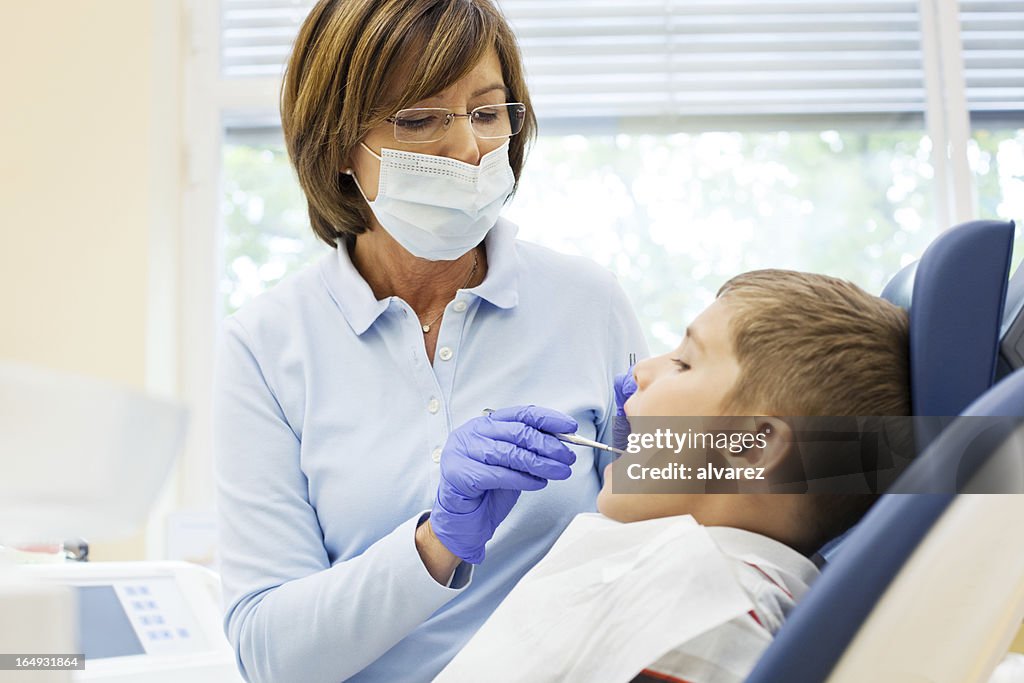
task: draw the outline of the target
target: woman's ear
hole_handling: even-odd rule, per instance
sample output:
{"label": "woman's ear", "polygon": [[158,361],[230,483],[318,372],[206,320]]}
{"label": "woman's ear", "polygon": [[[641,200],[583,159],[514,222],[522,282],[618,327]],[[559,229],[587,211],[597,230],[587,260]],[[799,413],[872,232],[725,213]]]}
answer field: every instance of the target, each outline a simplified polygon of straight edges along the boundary
{"label": "woman's ear", "polygon": [[340,168],[339,169],[340,173],[351,176],[354,176],[355,172],[354,165],[355,150],[359,148],[358,142],[354,149],[350,149],[348,154],[341,160]]}

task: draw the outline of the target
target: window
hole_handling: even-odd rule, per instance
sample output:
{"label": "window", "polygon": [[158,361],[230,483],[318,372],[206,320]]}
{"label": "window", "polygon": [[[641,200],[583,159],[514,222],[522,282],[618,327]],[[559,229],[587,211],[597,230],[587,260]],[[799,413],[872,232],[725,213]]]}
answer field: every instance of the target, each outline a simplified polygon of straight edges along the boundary
{"label": "window", "polygon": [[[970,113],[970,140],[967,150],[977,202],[977,218],[1013,219],[1024,223],[1024,0],[987,1],[977,0],[960,0],[960,20],[964,59],[965,85],[963,98]],[[1018,227],[1012,266],[1016,267],[1024,257],[1024,240]]]}
{"label": "window", "polygon": [[[564,252],[588,256],[616,273],[631,297],[653,345],[669,349],[690,317],[704,307],[725,279],[752,268],[779,267],[813,270],[848,278],[875,292],[901,267],[917,257],[934,234],[929,140],[919,131],[803,131],[541,136],[532,151],[518,192],[504,213],[520,226],[520,236]],[[225,243],[224,310],[229,312],[328,250],[308,229],[304,201],[295,181],[281,142],[268,135],[266,143],[230,139],[224,150],[224,199]]]}
{"label": "window", "polygon": [[[971,143],[968,149],[978,200],[978,217],[1003,220],[1014,217],[1020,221],[1024,216],[1024,123],[1015,127],[1007,123],[984,124],[986,123],[973,123]],[[1018,225],[1011,267],[1015,270],[1024,258],[1024,238]]]}
{"label": "window", "polygon": [[230,134],[223,149],[223,183],[222,216],[224,235],[224,252],[220,307],[223,314],[234,312],[246,302],[287,275],[295,273],[330,248],[317,239],[309,226],[304,197],[288,161],[283,140],[267,133],[265,141],[254,141]]}
{"label": "window", "polygon": [[[590,257],[613,270],[634,302],[654,352],[674,345],[685,322],[705,304],[727,277],[759,266],[796,268],[844,276],[875,292],[904,264],[917,257],[937,232],[961,220],[979,217],[1024,218],[1024,0],[850,0],[839,3],[795,0],[498,0],[520,38],[541,132],[527,164],[519,191],[504,215],[521,225],[520,237]],[[217,320],[325,252],[307,226],[305,203],[283,150],[277,112],[280,73],[296,32],[313,0],[185,0],[191,33],[185,79],[189,177],[185,214],[185,257],[198,264],[217,254],[219,286],[199,287],[206,275],[190,281],[183,308],[187,319],[183,341],[189,401],[204,416],[214,339],[203,333]],[[202,506],[210,497],[210,487],[184,493],[184,505]],[[191,449],[185,461],[203,469],[209,454]],[[204,445],[209,425],[196,419],[192,440]]]}

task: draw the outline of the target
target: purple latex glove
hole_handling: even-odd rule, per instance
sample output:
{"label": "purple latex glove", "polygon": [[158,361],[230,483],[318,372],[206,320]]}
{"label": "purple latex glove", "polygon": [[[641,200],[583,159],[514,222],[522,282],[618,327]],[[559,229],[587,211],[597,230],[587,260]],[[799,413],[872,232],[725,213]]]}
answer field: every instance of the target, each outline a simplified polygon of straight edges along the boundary
{"label": "purple latex glove", "polygon": [[515,504],[521,492],[543,489],[549,480],[563,480],[569,478],[576,456],[568,447],[553,436],[540,432],[573,433],[578,429],[577,421],[560,412],[536,406],[521,406],[498,410],[485,417],[474,418],[450,433],[442,453],[440,463],[440,480],[430,520],[434,534],[453,554],[472,564],[481,564],[485,555],[484,547]]}
{"label": "purple latex glove", "polygon": [[638,388],[633,375],[633,365],[625,373],[616,376],[613,383],[616,406],[616,415],[613,425],[613,447],[625,450],[628,443],[628,438],[631,430],[629,422],[624,411],[624,404]]}

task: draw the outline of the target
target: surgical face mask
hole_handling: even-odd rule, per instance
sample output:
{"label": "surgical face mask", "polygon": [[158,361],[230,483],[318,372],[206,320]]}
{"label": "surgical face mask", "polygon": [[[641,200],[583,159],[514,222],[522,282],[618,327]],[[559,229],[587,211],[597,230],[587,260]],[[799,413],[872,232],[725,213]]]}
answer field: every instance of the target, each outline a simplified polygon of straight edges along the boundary
{"label": "surgical face mask", "polygon": [[[508,158],[509,144],[507,140],[502,146],[484,155],[477,166],[446,157],[384,148],[379,156],[364,144],[364,148],[380,160],[380,174],[376,200],[366,200],[378,221],[401,246],[415,256],[431,260],[455,260],[480,243],[496,222],[504,202],[513,190],[515,179]],[[360,192],[367,198],[356,181]]]}

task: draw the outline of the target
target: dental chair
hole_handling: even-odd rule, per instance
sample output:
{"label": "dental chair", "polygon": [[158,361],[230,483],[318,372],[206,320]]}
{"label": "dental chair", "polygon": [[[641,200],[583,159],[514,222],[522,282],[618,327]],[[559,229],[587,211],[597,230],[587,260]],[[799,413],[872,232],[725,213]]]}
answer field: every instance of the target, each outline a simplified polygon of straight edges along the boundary
{"label": "dental chair", "polygon": [[[1024,493],[1024,375],[1024,370],[1017,370],[977,400],[924,451],[845,539],[843,552],[832,561],[793,612],[746,682],[750,683],[800,682],[895,681],[966,683],[985,680],[1006,651],[1024,615],[1024,495],[975,494],[970,491],[992,491],[993,480],[1007,493]],[[978,420],[983,416],[1014,417],[996,422]],[[974,482],[988,480],[983,488]]]}
{"label": "dental chair", "polygon": [[[916,434],[919,457],[855,528],[821,550],[829,560],[819,580],[794,611],[747,681],[754,683],[816,681],[983,681],[1005,651],[1024,615],[1024,505],[1024,496],[959,495],[948,479],[952,471],[964,482],[981,475],[995,455],[1010,452],[1011,472],[1020,473],[1024,459],[1020,428],[975,439],[976,420],[958,419],[954,422],[922,421]],[[999,341],[1008,330],[1001,328],[1014,224],[979,220],[953,228],[937,238],[918,262],[898,273],[882,296],[910,310],[911,382],[914,415],[948,416],[958,414],[970,403],[963,415],[1024,415],[1024,370],[1014,373],[973,403],[992,384]],[[1006,478],[1011,491],[1023,492],[1022,475]],[[965,589],[973,594],[968,600],[958,592]]]}
{"label": "dental chair", "polygon": [[[922,453],[949,421],[993,384],[1000,339],[1006,332],[1000,328],[1005,305],[1024,307],[1024,277],[1018,274],[1014,297],[1007,301],[1007,285],[1014,234],[1014,222],[983,220],[958,225],[938,236],[918,260],[901,269],[883,289],[881,297],[909,311],[912,411],[915,416],[936,416],[917,423],[916,438],[917,452]],[[820,567],[835,558],[852,530],[826,543],[812,559]],[[1020,334],[1021,353],[1024,353],[1024,315],[1014,329]]]}

